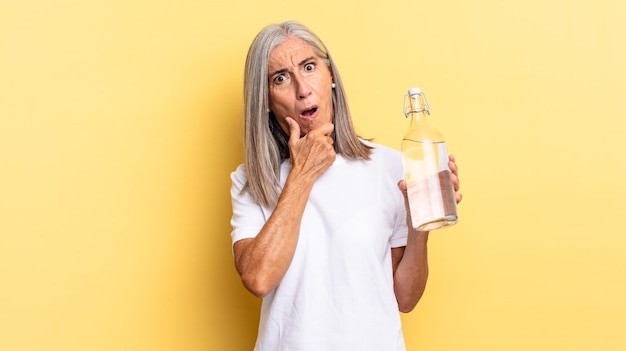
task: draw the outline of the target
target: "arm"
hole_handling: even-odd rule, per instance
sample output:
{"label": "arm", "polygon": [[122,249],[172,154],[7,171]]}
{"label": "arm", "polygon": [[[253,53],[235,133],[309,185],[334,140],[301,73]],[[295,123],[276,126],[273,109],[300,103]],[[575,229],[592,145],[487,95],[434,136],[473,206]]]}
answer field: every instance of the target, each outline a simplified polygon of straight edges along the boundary
{"label": "arm", "polygon": [[402,313],[407,313],[413,310],[425,290],[428,277],[427,243],[429,232],[419,232],[410,228],[406,247],[392,248],[392,260],[394,272],[394,290],[399,309]]}
{"label": "arm", "polygon": [[331,123],[323,125],[301,138],[298,124],[292,118],[287,118],[290,128],[290,137],[289,141],[291,169],[279,198],[275,209],[256,237],[239,241],[234,244],[234,251],[235,265],[245,287],[258,297],[263,297],[277,286],[287,270],[293,257],[297,244],[302,216],[311,190],[315,181],[331,166],[336,157],[330,135],[334,127]]}
{"label": "arm", "polygon": [[[400,181],[398,185],[404,196],[407,213],[407,225],[409,229],[407,243],[406,247],[392,248],[392,264],[394,276],[394,290],[400,311],[406,313],[412,311],[420,299],[425,289],[428,276],[427,243],[429,232],[416,231],[411,225],[410,211],[408,209],[408,201],[406,193],[406,182]],[[459,190],[460,186],[458,175],[458,168],[456,165],[454,156],[450,155],[448,164],[451,171],[451,180],[453,184],[457,204],[461,201],[462,196]]]}

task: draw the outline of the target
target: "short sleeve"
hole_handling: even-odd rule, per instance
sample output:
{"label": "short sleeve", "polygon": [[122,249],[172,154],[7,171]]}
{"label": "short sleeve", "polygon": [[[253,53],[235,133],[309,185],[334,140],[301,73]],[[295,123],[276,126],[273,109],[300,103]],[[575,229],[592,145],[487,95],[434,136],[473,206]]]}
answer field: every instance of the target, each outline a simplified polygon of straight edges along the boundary
{"label": "short sleeve", "polygon": [[232,183],[231,188],[232,212],[231,225],[233,229],[231,233],[232,244],[240,240],[248,238],[255,238],[267,220],[266,216],[261,205],[255,202],[249,192],[243,190],[247,181],[245,167],[242,163],[235,171],[231,173],[231,179]]}
{"label": "short sleeve", "polygon": [[385,159],[386,163],[385,168],[389,170],[390,174],[389,187],[388,191],[395,196],[395,201],[394,226],[392,235],[390,239],[390,246],[393,248],[406,246],[408,238],[407,215],[407,211],[405,205],[405,200],[402,192],[398,189],[397,182],[404,178],[404,167],[403,169],[401,154],[396,150],[392,150],[386,149],[391,153],[386,155]]}
{"label": "short sleeve", "polygon": [[408,238],[408,231],[406,213],[404,198],[401,192],[396,188],[395,190],[398,195],[397,197],[398,199],[396,209],[394,225],[393,233],[390,239],[390,246],[393,248],[406,246]]}

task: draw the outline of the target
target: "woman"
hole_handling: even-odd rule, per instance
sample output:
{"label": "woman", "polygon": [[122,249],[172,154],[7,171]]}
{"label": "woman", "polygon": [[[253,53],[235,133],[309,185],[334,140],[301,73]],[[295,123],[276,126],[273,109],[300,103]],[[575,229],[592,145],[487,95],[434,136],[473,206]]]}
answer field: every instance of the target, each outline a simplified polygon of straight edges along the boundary
{"label": "woman", "polygon": [[[245,74],[245,163],[231,174],[233,208],[232,235],[235,264],[245,287],[264,300],[255,350],[405,350],[399,313],[412,311],[424,291],[428,274],[427,253],[428,232],[415,232],[408,224],[405,195],[401,156],[398,151],[360,139],[355,133],[338,70],[321,40],[307,28],[294,21],[265,27],[253,41],[247,56]],[[461,200],[456,163],[451,155],[449,164],[457,202]]]}

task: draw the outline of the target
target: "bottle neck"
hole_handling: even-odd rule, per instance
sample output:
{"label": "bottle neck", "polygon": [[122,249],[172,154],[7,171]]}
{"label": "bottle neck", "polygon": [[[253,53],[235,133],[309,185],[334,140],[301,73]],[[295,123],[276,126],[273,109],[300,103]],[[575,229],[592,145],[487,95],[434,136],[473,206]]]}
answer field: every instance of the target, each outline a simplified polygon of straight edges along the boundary
{"label": "bottle neck", "polygon": [[418,93],[412,94],[408,96],[409,101],[409,105],[407,111],[405,112],[407,117],[409,117],[413,120],[423,119],[430,114],[430,107],[423,92]]}

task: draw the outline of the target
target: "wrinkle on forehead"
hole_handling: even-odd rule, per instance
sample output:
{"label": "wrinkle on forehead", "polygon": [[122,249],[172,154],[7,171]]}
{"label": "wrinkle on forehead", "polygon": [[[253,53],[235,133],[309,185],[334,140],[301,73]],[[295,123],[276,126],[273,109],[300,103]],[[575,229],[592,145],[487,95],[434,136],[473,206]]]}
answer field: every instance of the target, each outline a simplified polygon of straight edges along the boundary
{"label": "wrinkle on forehead", "polygon": [[307,42],[300,38],[294,37],[288,37],[285,41],[274,48],[270,54],[269,67],[270,72],[281,69],[290,67],[293,68],[298,66],[302,60],[308,57],[313,56],[317,57],[312,47]]}

